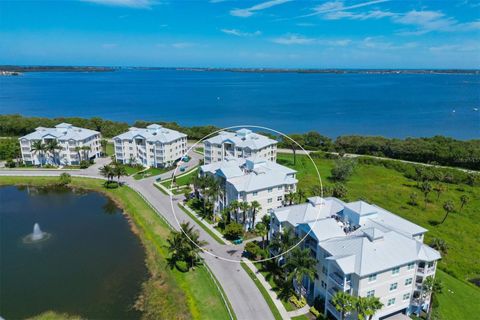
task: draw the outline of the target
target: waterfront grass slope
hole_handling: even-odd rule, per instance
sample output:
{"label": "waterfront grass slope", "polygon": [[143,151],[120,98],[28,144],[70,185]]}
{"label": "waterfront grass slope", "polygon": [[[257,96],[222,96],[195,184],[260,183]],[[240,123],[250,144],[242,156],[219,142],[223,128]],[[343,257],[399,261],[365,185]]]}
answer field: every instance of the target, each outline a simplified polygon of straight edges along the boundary
{"label": "waterfront grass slope", "polygon": [[[115,189],[104,189],[102,180],[85,178],[72,178],[71,187],[81,188],[104,193],[120,206],[131,220],[133,229],[139,236],[146,250],[146,263],[150,273],[150,278],[144,282],[141,295],[137,301],[137,307],[143,312],[142,319],[229,319],[229,314],[227,308],[223,301],[219,291],[205,266],[201,266],[190,272],[182,272],[176,269],[170,269],[167,262],[168,254],[166,239],[170,232],[168,226],[135,191],[127,187],[123,187]],[[0,177],[0,185],[26,185],[43,186],[58,183],[58,177]]]}

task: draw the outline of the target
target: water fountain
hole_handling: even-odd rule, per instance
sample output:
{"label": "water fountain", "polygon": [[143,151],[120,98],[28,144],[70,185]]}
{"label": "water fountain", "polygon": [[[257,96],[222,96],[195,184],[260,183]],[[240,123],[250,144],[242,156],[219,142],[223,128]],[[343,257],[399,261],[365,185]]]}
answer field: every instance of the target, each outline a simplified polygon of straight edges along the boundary
{"label": "water fountain", "polygon": [[38,241],[44,238],[44,233],[42,232],[38,223],[35,223],[34,225],[33,232],[31,236],[32,241]]}
{"label": "water fountain", "polygon": [[40,227],[38,223],[35,223],[33,229],[33,233],[32,233],[28,235],[23,238],[23,242],[28,244],[33,243],[34,243],[46,240],[49,238],[50,238],[50,234],[45,232],[41,231]]}

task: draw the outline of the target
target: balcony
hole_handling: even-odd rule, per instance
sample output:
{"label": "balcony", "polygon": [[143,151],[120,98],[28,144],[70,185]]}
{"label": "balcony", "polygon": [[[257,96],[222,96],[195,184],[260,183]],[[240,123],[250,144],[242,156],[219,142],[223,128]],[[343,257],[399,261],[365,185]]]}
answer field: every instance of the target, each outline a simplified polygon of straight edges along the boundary
{"label": "balcony", "polygon": [[329,288],[327,292],[333,297],[333,296],[339,291],[334,289],[334,288]]}
{"label": "balcony", "polygon": [[418,267],[417,270],[418,273],[421,273],[426,275],[431,274],[435,272],[435,266],[430,266],[432,267]]}
{"label": "balcony", "polygon": [[330,301],[328,301],[327,304],[327,309],[331,314],[335,316],[335,318],[340,319],[341,317],[341,316],[340,312],[336,310],[336,309]]}
{"label": "balcony", "polygon": [[329,278],[333,280],[333,282],[339,286],[344,289],[349,289],[350,287],[350,280],[345,281],[344,277],[338,273],[336,272],[334,272],[329,274]]}

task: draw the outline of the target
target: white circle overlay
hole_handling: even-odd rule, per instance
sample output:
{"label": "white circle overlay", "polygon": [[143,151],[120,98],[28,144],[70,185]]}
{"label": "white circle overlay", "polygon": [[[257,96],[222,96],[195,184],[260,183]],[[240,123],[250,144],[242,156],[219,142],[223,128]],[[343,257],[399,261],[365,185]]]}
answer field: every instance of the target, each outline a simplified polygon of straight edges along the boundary
{"label": "white circle overlay", "polygon": [[[321,205],[324,205],[323,196],[323,186],[321,177],[317,166],[308,152],[296,141],[287,135],[277,130],[262,126],[254,125],[236,125],[234,126],[226,127],[215,131],[205,136],[201,139],[193,144],[181,158],[183,158],[189,154],[195,147],[206,139],[223,131],[235,129],[251,128],[264,130],[276,133],[284,138],[286,138],[297,145],[309,159],[312,163],[314,167],[320,183],[320,196],[322,199]],[[243,260],[231,259],[223,257],[211,252],[207,249],[200,246],[191,239],[183,229],[175,211],[174,198],[172,184],[170,184],[170,201],[173,215],[182,233],[196,246],[205,253],[222,260],[230,262],[239,263]],[[318,211],[313,224],[309,231],[295,244],[286,251],[274,256],[254,261],[255,262],[264,262],[281,257],[300,245],[312,231],[318,220],[321,209]],[[175,167],[172,177],[176,176],[177,170],[179,166]],[[225,246],[229,246],[227,243]]]}

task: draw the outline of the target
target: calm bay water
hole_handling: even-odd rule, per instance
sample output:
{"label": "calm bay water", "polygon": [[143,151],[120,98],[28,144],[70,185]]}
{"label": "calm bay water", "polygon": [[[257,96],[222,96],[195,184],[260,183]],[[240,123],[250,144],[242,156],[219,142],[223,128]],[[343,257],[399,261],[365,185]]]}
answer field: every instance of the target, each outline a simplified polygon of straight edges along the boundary
{"label": "calm bay water", "polygon": [[332,137],[348,134],[380,135],[394,137],[445,135],[461,139],[480,138],[480,112],[472,109],[480,107],[480,76],[459,74],[412,75],[338,74],[254,73],[177,71],[173,70],[122,70],[117,72],[97,73],[28,73],[18,77],[0,77],[0,112],[52,117],[63,116],[100,117],[132,123],[136,120],[175,121],[182,125],[203,125],[210,124],[221,126],[248,124],[266,126],[289,133],[315,130]]}
{"label": "calm bay water", "polygon": [[[144,252],[139,240],[131,231],[126,219],[115,205],[101,194],[92,192],[74,193],[69,190],[50,190],[30,188],[18,189],[12,186],[0,188],[0,316],[6,319],[23,319],[48,310],[64,313],[74,314],[90,319],[132,319],[139,318],[140,314],[131,308],[141,290],[141,282],[147,278],[147,271],[144,265]],[[39,223],[43,231],[52,234],[50,239],[34,244],[25,244],[21,239],[31,232],[35,222]]]}

